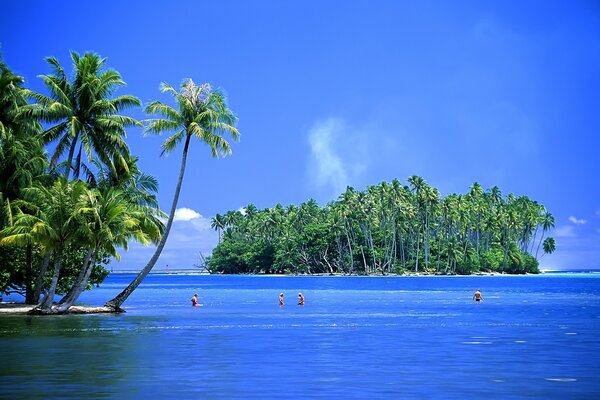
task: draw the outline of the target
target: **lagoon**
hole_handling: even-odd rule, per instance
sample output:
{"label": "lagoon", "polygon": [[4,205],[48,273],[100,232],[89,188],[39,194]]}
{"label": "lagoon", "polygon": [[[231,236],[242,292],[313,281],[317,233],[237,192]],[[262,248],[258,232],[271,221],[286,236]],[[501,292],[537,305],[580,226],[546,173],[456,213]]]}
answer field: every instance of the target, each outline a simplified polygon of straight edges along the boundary
{"label": "lagoon", "polygon": [[[382,277],[234,276],[151,274],[124,305],[125,315],[73,315],[46,317],[17,315],[0,316],[0,398],[181,398],[416,398],[463,399],[469,397],[571,399],[598,398],[600,388],[600,274],[551,274],[531,276]],[[97,306],[116,295],[134,276],[129,274],[111,274],[101,287],[83,294],[80,302]],[[486,301],[474,304],[470,295],[479,287]],[[197,292],[203,307],[191,307],[190,297]],[[306,306],[296,306],[298,290],[306,296]],[[285,292],[286,306],[278,307],[278,293]]]}

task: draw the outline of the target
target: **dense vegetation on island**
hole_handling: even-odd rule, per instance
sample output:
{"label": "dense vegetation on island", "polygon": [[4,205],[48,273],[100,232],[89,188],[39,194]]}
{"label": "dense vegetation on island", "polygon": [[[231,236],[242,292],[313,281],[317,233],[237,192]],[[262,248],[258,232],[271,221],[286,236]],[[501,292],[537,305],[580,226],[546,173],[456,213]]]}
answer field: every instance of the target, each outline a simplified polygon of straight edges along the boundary
{"label": "dense vegetation on island", "polygon": [[369,187],[364,191],[357,191],[350,187],[335,201],[321,208],[313,199],[295,207],[279,205],[259,211],[252,203],[240,211],[232,211],[213,217],[212,226],[220,233],[220,241],[208,263],[211,272],[224,273],[361,274],[365,275],[414,272],[418,273],[469,274],[482,271],[512,273],[538,273],[538,255],[555,251],[554,238],[544,238],[545,234],[554,224],[554,218],[543,206],[524,196],[516,197],[511,194],[503,198],[497,186],[485,191],[478,183],[474,183],[466,194],[451,194],[441,199],[438,190],[430,186],[420,176],[411,176],[406,186],[396,180]]}
{"label": "dense vegetation on island", "polygon": [[[208,144],[214,157],[230,154],[231,149],[223,134],[230,134],[236,140],[239,135],[234,126],[236,118],[228,108],[224,95],[207,84],[198,86],[190,79],[183,83],[180,93],[165,83],[160,88],[174,97],[176,108],[157,101],[149,103],[144,110],[149,114],[163,117],[139,121],[121,112],[143,105],[138,98],[130,95],[114,96],[115,92],[125,84],[118,72],[105,66],[105,59],[93,53],[78,54],[71,51],[73,71],[68,75],[55,57],[46,58],[52,73],[41,76],[48,94],[37,93],[25,88],[23,78],[16,75],[0,59],[0,293],[22,293],[26,303],[38,305],[33,312],[45,314],[59,314],[67,311],[83,291],[101,282],[107,275],[106,266],[112,258],[119,258],[118,249],[126,249],[130,241],[158,245],[155,254],[130,285],[104,306],[116,311],[155,265],[169,233],[182,184],[191,137]],[[147,133],[175,132],[162,145],[163,154],[171,152],[183,141],[183,150],[179,178],[169,218],[159,209],[156,196],[158,185],[157,180],[138,169],[138,158],[131,154],[125,139],[127,127],[144,127]],[[55,295],[62,295],[59,302],[55,302]]]}

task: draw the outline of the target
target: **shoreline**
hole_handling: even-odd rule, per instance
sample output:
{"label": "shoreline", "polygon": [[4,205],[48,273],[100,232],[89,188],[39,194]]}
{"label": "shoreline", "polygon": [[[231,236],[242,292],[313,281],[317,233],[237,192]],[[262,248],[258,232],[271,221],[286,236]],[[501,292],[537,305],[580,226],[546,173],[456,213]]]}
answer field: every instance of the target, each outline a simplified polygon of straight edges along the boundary
{"label": "shoreline", "polygon": [[[6,302],[0,302],[0,315],[28,315],[30,311],[34,309],[37,305],[30,305],[22,303]],[[111,308],[100,306],[71,306],[67,312],[63,314],[54,314],[54,315],[77,314],[105,314],[120,313]]]}

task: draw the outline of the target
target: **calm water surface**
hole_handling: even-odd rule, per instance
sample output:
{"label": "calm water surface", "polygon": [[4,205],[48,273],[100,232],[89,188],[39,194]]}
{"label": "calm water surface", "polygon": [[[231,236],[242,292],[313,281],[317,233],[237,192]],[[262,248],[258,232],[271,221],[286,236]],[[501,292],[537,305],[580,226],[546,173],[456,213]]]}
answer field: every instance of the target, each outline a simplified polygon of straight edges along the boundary
{"label": "calm water surface", "polygon": [[[151,275],[125,304],[126,314],[46,317],[0,316],[0,398],[20,399],[49,398],[128,398],[204,399],[217,398],[426,398],[459,399],[471,398],[600,399],[600,274],[548,274],[541,276],[462,277],[298,277]],[[134,276],[112,274],[100,288],[82,295],[81,302],[98,306],[119,292]],[[480,287],[486,300],[478,305],[471,301],[472,292]],[[197,292],[204,307],[190,307],[190,297]],[[306,296],[306,306],[296,306],[298,290]],[[286,306],[278,307],[278,293],[285,292]]]}

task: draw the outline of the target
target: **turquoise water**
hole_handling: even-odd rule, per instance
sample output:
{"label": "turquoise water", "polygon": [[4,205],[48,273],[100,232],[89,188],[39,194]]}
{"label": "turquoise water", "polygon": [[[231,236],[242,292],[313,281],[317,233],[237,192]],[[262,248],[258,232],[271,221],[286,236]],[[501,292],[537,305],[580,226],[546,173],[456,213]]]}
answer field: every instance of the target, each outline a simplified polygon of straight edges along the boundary
{"label": "turquoise water", "polygon": [[[124,305],[128,313],[120,315],[79,315],[52,317],[0,316],[0,398],[22,399],[141,398],[195,399],[216,398],[426,398],[455,399],[476,398],[587,399],[600,398],[600,274],[547,274],[540,276],[454,277],[300,277],[151,275]],[[98,306],[118,292],[132,279],[133,275],[111,275],[101,288],[83,294],[81,302]],[[471,301],[472,292],[480,287],[486,301],[478,304]],[[191,307],[190,298],[197,291],[204,307]],[[306,296],[306,306],[296,306],[298,290]],[[278,293],[285,292],[286,306],[278,307]]]}

